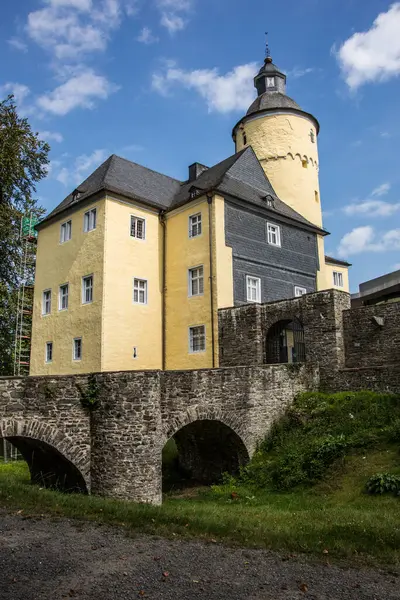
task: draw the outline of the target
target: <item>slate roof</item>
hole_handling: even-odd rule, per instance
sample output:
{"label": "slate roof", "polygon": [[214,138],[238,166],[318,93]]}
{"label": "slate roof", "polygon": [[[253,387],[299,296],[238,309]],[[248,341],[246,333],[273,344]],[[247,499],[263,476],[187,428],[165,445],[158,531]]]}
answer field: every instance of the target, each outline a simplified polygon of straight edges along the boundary
{"label": "slate roof", "polygon": [[348,267],[352,265],[346,261],[341,260],[325,255],[325,261],[328,263],[330,263]]}
{"label": "slate roof", "polygon": [[[214,166],[203,171],[196,180],[182,182],[117,156],[113,154],[89,176],[77,189],[80,193],[78,197],[70,194],[39,224],[39,228],[44,223],[62,212],[71,208],[101,191],[113,192],[161,210],[171,210],[192,200],[191,189],[196,188],[201,195],[206,192],[217,191],[267,210],[277,216],[281,215],[309,228],[327,234],[324,230],[320,229],[279,199],[264,172],[252,148],[249,146]],[[271,206],[267,205],[265,198],[268,194],[273,201]]]}
{"label": "slate roof", "polygon": [[257,97],[251,105],[248,110],[246,114],[248,115],[264,110],[269,110],[279,108],[283,108],[301,110],[300,106],[290,97],[280,92],[276,91],[268,91],[263,94]]}

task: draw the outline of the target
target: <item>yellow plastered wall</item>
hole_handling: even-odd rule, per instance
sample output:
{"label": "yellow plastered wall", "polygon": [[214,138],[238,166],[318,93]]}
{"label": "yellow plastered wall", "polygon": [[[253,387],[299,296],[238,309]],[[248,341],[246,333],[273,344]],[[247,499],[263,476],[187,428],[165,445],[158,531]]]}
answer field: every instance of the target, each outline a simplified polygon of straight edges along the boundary
{"label": "yellow plastered wall", "polygon": [[[162,232],[157,211],[149,210],[139,205],[133,205],[107,196],[106,207],[106,219],[104,265],[104,295],[102,337],[102,358],[101,367],[103,371],[157,369],[162,369],[162,264],[161,260],[162,242]],[[135,277],[147,281],[147,304],[133,304],[133,281]],[[130,227],[131,215],[145,219],[145,241],[130,236]],[[133,357],[133,347],[137,348],[137,358]]]}
{"label": "yellow plastered wall", "polygon": [[[166,225],[167,234],[166,245],[166,360],[166,369],[187,369],[206,368],[212,366],[212,342],[211,327],[209,245],[208,206],[206,198],[202,197],[186,206],[167,214]],[[206,335],[206,352],[189,353],[189,326],[205,325]],[[189,289],[188,270],[199,265],[203,265],[204,271],[204,293],[200,296],[189,297]],[[200,236],[189,238],[189,216],[201,213],[202,221],[202,232]]]}
{"label": "yellow plastered wall", "polygon": [[[34,375],[83,373],[101,371],[101,325],[103,281],[104,228],[105,222],[105,199],[92,203],[42,228],[38,233],[37,262],[35,284],[30,374]],[[82,277],[91,274],[94,278],[93,302],[89,304],[82,304]],[[85,233],[83,229],[84,213],[93,207],[97,207],[97,222],[95,230]],[[59,285],[69,283],[69,292],[68,309],[60,312],[58,301]],[[51,315],[42,316],[42,294],[45,289],[51,289],[52,293]],[[72,236],[70,240],[60,244],[60,225],[67,220],[72,220]],[[82,361],[73,361],[73,341],[75,337],[82,337]],[[53,359],[51,363],[45,364],[45,342],[53,342]]]}
{"label": "yellow plastered wall", "polygon": [[[329,263],[325,263],[325,275],[324,286],[320,289],[327,289],[334,288],[346,292],[350,293],[349,278],[349,274],[348,267],[333,264]],[[343,287],[339,287],[334,285],[333,272],[338,272],[342,273],[343,277]]]}
{"label": "yellow plastered wall", "polygon": [[[277,114],[259,116],[248,120],[238,127],[236,134],[236,151],[240,151],[244,147],[242,131],[246,133],[247,145],[251,145],[267,176],[277,194],[281,199],[313,224],[322,227],[322,213],[319,182],[319,164],[317,138],[317,134],[314,122],[306,117],[293,114]],[[324,289],[325,281],[324,237],[318,236],[318,249],[320,268],[317,278],[317,290]]]}
{"label": "yellow plastered wall", "polygon": [[214,244],[213,248],[214,252],[216,305],[218,309],[234,306],[233,279],[233,269],[232,248],[225,245],[225,203],[223,197],[215,195],[213,199],[213,212]]}

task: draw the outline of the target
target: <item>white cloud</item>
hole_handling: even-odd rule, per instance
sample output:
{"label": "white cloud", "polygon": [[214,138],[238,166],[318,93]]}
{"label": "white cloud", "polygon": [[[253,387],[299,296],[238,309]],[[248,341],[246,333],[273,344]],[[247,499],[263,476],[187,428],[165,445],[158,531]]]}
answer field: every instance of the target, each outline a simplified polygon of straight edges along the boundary
{"label": "white cloud", "polygon": [[125,12],[129,17],[133,17],[137,14],[139,9],[138,4],[138,0],[125,0],[124,4],[124,8]]}
{"label": "white cloud", "polygon": [[93,108],[95,104],[95,99],[106,99],[111,93],[115,92],[118,88],[109,82],[106,77],[95,74],[93,71],[89,69],[73,77],[50,92],[39,97],[37,101],[38,106],[43,110],[58,115],[65,115],[76,108]]}
{"label": "white cloud", "polygon": [[12,82],[8,82],[0,87],[0,96],[4,96],[12,94],[14,98],[17,105],[22,105],[30,93],[29,87],[23,84]]}
{"label": "white cloud", "polygon": [[46,141],[54,141],[60,144],[63,140],[63,135],[57,132],[45,131],[40,131],[38,134],[39,138]]}
{"label": "white cloud", "polygon": [[385,217],[393,215],[400,210],[400,203],[396,203],[392,204],[381,200],[367,200],[363,202],[351,204],[343,208],[343,210],[348,216],[358,215],[362,215],[370,217]]}
{"label": "white cloud", "polygon": [[368,82],[378,82],[387,80],[400,74],[400,2],[394,2],[387,11],[379,14],[368,31],[355,33],[342,44],[337,53],[338,60],[348,86],[353,90]]}
{"label": "white cloud", "polygon": [[7,42],[9,45],[17,50],[21,51],[25,53],[26,53],[28,49],[27,44],[20,39],[16,37],[11,37]]}
{"label": "white cloud", "polygon": [[153,35],[151,29],[147,27],[143,27],[139,35],[136,39],[138,41],[147,45],[157,42],[158,42],[158,38],[154,36]]}
{"label": "white cloud", "polygon": [[315,71],[315,69],[310,67],[308,68],[304,68],[296,67],[291,70],[287,71],[287,76],[294,79],[300,78],[311,73]]}
{"label": "white cloud", "polygon": [[400,270],[400,263],[396,263],[398,264],[393,265],[392,269],[395,271],[398,270]]}
{"label": "white cloud", "polygon": [[208,69],[189,71],[185,71],[170,64],[165,71],[153,74],[152,83],[153,89],[165,96],[173,86],[180,85],[188,89],[194,89],[206,102],[210,112],[214,111],[222,113],[247,109],[254,98],[252,82],[256,68],[255,62],[235,67],[225,75],[219,75],[218,69]]}
{"label": "white cloud", "polygon": [[380,197],[387,194],[389,191],[391,187],[390,183],[387,182],[382,184],[376,188],[371,192],[371,196],[376,197]]}
{"label": "white cloud", "polygon": [[[62,166],[62,161],[52,160],[50,172],[54,178],[65,186],[75,186],[81,184],[89,174],[95,170],[105,159],[107,156],[107,152],[104,148],[95,150],[89,155],[84,154],[79,156],[68,166]],[[57,173],[55,169],[59,169]]]}
{"label": "white cloud", "polygon": [[161,17],[160,24],[167,29],[171,35],[185,28],[188,22],[188,16],[192,9],[193,0],[156,0],[156,3],[161,13]]}
{"label": "white cloud", "polygon": [[380,137],[385,138],[390,138],[391,136],[391,134],[390,133],[386,131],[383,131],[380,133]]}
{"label": "white cloud", "polygon": [[400,249],[400,229],[395,229],[382,233],[377,233],[373,227],[369,226],[356,227],[350,232],[344,235],[341,240],[338,247],[338,255],[341,257],[347,257],[353,254],[357,254],[365,252],[380,252]]}

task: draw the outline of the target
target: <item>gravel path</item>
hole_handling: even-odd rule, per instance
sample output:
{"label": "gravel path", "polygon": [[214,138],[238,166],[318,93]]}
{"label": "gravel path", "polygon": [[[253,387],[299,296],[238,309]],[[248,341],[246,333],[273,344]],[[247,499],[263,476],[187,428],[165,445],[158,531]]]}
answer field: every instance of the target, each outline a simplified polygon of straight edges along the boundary
{"label": "gravel path", "polygon": [[56,600],[73,597],[79,600],[128,600],[137,598],[171,600],[294,600],[301,599],[326,600],[400,600],[400,578],[398,573],[376,569],[343,568],[260,550],[232,549],[212,543],[207,544],[194,541],[170,540],[140,535],[130,538],[120,529],[66,520],[35,519],[6,515],[0,512],[0,600]]}

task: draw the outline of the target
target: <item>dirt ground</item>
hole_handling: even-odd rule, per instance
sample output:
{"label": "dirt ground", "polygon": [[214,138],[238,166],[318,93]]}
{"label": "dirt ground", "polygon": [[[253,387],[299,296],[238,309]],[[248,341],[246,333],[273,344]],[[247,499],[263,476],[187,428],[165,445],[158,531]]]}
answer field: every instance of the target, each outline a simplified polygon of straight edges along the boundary
{"label": "dirt ground", "polygon": [[128,600],[137,598],[170,600],[293,600],[302,599],[325,600],[400,600],[400,573],[389,569],[355,568],[332,565],[327,561],[320,561],[259,550],[229,548],[213,543],[163,539],[144,535],[127,536],[125,530],[76,521],[30,518],[0,513],[0,600],[60,600],[67,597],[82,600]]}

